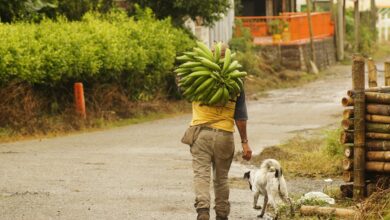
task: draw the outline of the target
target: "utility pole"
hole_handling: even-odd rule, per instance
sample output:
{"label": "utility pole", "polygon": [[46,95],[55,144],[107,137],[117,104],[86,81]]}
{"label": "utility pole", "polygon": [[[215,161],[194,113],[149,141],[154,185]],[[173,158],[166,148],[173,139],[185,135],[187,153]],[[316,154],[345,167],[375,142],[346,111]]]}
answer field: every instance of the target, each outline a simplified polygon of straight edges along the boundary
{"label": "utility pole", "polygon": [[360,19],[359,4],[359,0],[354,0],[354,18],[355,36],[355,51],[357,52],[359,51],[360,33],[359,29],[360,25]]}

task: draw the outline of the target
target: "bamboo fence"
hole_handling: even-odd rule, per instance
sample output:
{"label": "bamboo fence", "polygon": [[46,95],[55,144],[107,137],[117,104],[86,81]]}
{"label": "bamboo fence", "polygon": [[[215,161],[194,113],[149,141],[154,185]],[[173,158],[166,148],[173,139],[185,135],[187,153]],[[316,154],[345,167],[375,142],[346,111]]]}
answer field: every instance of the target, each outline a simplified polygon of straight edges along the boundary
{"label": "bamboo fence", "polygon": [[[367,196],[367,190],[368,186],[384,176],[390,177],[390,68],[384,73],[385,81],[385,86],[378,88],[377,77],[377,69],[372,59],[365,60],[362,56],[356,55],[353,60],[352,71],[352,90],[347,90],[347,97],[342,98],[342,104],[345,108],[341,125],[343,129],[340,136],[340,142],[345,145],[344,152],[345,158],[342,163],[343,171],[343,178],[346,184],[341,186],[342,192],[352,192],[354,199],[361,199]],[[368,66],[368,82],[369,88],[365,88],[365,65],[366,61]]]}

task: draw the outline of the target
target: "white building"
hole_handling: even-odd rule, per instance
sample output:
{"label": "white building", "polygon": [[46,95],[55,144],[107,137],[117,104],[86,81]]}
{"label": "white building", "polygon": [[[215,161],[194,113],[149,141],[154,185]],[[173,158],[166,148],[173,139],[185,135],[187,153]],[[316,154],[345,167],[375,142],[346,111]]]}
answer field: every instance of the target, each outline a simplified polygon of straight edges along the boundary
{"label": "white building", "polygon": [[218,42],[221,41],[225,43],[228,43],[232,37],[233,33],[234,21],[235,16],[234,11],[234,0],[230,0],[231,7],[226,15],[221,15],[222,19],[218,21],[211,27],[207,27],[197,24],[197,22],[189,19],[185,22],[185,26],[190,29],[199,40],[203,42],[210,47],[212,46],[214,42]]}

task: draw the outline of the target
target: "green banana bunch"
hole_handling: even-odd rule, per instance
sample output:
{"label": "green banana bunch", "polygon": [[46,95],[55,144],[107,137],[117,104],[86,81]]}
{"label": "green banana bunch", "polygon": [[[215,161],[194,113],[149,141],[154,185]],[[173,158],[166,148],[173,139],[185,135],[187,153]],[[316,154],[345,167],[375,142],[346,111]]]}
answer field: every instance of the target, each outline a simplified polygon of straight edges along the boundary
{"label": "green banana bunch", "polygon": [[206,45],[201,42],[197,42],[197,46],[192,51],[186,52],[182,55],[175,58],[182,64],[177,68],[174,71],[180,79],[178,84],[182,91],[183,96],[189,101],[201,101],[203,104],[223,106],[231,99],[235,99],[240,93],[243,88],[243,83],[242,78],[248,74],[239,70],[242,66],[234,59],[236,53],[232,53],[230,49],[226,48],[224,58],[222,55],[222,44],[221,42],[214,44],[214,51],[211,51]]}

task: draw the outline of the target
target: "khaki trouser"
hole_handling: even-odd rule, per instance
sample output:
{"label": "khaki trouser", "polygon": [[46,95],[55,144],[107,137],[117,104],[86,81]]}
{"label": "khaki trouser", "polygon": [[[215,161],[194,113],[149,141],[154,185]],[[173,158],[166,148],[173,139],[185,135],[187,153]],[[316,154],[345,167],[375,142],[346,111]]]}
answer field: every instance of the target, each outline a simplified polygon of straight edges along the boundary
{"label": "khaki trouser", "polygon": [[214,207],[216,214],[222,217],[228,216],[230,211],[229,196],[228,174],[232,161],[234,153],[234,146],[233,133],[229,132],[214,131],[203,129],[200,132],[198,137],[191,148],[191,152],[193,157],[194,185],[196,198],[195,201],[195,209],[206,208],[210,208],[210,186],[211,166],[213,171],[213,178],[215,198],[215,207]]}

